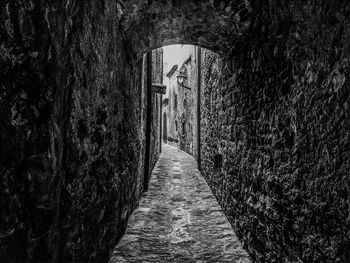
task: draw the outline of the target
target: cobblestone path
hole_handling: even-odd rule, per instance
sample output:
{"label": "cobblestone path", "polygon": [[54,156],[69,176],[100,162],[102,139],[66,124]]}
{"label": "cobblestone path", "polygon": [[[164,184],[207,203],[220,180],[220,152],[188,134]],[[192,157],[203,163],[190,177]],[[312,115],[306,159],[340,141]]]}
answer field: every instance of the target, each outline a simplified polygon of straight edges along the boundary
{"label": "cobblestone path", "polygon": [[149,190],[143,197],[138,208],[134,211],[129,220],[127,229],[125,234],[113,251],[110,263],[131,262],[238,262],[251,262],[247,253],[242,246],[208,186],[197,169],[195,159],[186,153],[174,147],[164,144],[163,151],[151,177]]}

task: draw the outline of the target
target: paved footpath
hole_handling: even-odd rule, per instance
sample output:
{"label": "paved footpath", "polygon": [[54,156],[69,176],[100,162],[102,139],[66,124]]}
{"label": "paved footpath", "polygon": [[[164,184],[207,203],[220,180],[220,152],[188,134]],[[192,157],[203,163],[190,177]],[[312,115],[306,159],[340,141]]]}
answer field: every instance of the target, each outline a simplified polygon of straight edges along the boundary
{"label": "paved footpath", "polygon": [[247,253],[243,248],[232,228],[208,186],[196,167],[196,162],[192,156],[174,147],[163,143],[160,159],[154,169],[150,182],[149,190],[143,197],[138,208],[131,214],[125,234],[113,251],[110,263],[131,262],[211,262],[236,262],[242,263],[251,262]]}

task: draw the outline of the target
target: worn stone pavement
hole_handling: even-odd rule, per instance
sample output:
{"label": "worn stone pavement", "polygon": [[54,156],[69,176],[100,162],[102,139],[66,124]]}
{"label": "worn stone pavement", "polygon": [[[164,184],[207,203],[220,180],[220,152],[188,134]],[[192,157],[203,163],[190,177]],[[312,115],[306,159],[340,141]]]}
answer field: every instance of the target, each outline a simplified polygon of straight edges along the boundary
{"label": "worn stone pavement", "polygon": [[127,229],[125,234],[113,251],[110,263],[131,262],[243,262],[251,262],[247,253],[243,248],[232,228],[208,186],[196,167],[196,162],[192,156],[174,147],[163,144],[161,156],[153,171],[148,192],[143,197],[138,208],[134,211],[129,220]]}

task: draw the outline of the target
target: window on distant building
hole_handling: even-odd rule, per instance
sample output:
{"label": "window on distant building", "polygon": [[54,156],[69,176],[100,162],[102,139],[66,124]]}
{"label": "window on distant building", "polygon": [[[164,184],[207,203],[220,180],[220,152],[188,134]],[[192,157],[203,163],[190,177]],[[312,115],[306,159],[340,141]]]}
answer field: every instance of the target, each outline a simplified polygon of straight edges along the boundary
{"label": "window on distant building", "polygon": [[178,130],[178,123],[179,122],[175,121],[175,126],[177,132]]}
{"label": "window on distant building", "polygon": [[182,134],[186,134],[186,122],[183,122],[182,125]]}

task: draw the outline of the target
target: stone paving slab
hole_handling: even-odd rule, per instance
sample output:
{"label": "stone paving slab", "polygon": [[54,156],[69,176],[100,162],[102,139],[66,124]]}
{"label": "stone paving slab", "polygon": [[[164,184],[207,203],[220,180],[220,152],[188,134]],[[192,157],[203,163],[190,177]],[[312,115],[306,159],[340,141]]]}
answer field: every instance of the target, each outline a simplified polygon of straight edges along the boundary
{"label": "stone paving slab", "polygon": [[198,170],[196,162],[192,156],[174,147],[164,144],[160,158],[153,171],[148,192],[144,194],[138,208],[132,213],[124,236],[116,246],[111,256],[110,263],[133,262],[231,262],[244,263],[251,262],[247,253],[243,248],[232,228],[208,186]]}

